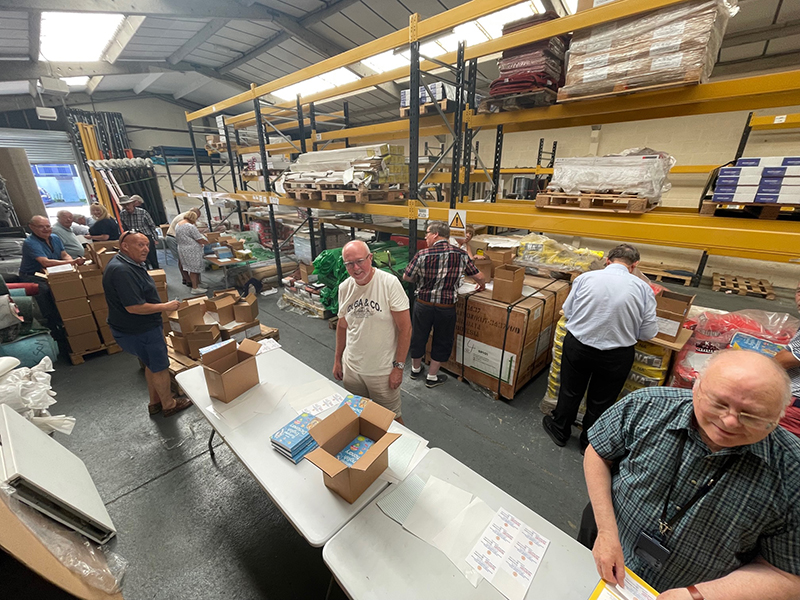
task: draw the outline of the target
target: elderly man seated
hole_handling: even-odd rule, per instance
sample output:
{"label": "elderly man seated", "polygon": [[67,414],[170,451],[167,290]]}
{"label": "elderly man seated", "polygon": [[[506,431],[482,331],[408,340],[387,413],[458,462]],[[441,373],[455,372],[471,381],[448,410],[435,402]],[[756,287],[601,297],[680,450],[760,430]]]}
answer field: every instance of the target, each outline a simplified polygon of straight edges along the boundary
{"label": "elderly man seated", "polygon": [[623,583],[626,566],[661,592],[659,600],[750,600],[757,599],[784,600],[800,598],[800,440],[777,425],[790,402],[789,377],[776,361],[753,352],[732,350],[716,353],[692,390],[669,388],[645,388],[632,393],[604,413],[591,429],[583,466],[591,503],[585,512],[579,539],[592,548],[599,574],[608,582]]}
{"label": "elderly man seated", "polygon": [[74,218],[73,214],[67,210],[60,210],[57,214],[57,222],[52,227],[52,232],[60,238],[63,244],[65,249],[73,258],[84,257],[85,250],[82,242],[75,234],[72,229]]}

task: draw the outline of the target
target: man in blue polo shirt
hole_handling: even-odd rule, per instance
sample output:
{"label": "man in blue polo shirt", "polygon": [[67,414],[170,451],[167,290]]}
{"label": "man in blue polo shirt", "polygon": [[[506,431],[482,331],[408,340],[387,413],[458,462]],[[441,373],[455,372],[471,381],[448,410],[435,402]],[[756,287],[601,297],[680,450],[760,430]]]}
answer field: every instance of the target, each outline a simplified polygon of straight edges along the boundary
{"label": "man in blue polo shirt", "polygon": [[22,247],[22,257],[19,273],[20,281],[39,284],[39,290],[36,299],[43,317],[47,320],[49,328],[55,331],[60,323],[60,317],[49,287],[44,279],[35,274],[44,272],[46,268],[69,264],[83,264],[84,258],[74,258],[67,253],[60,238],[53,233],[49,218],[38,215],[33,217],[29,223],[29,227],[32,233],[26,239]]}
{"label": "man in blue polo shirt", "polygon": [[133,229],[124,232],[119,239],[120,251],[107,265],[103,274],[103,286],[109,310],[108,323],[115,341],[124,351],[139,358],[144,365],[150,400],[148,408],[150,416],[162,411],[165,416],[170,416],[191,406],[191,402],[184,397],[175,399],[171,390],[167,349],[164,337],[161,313],[176,311],[179,305],[178,300],[162,303],[154,282],[145,266],[149,250],[149,241],[146,235]]}

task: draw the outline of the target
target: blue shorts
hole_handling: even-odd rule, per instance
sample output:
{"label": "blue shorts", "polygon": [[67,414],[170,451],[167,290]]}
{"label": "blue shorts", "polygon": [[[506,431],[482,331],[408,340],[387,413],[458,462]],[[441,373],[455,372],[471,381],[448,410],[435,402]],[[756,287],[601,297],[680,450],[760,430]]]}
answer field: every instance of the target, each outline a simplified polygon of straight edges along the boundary
{"label": "blue shorts", "polygon": [[162,327],[156,327],[142,333],[130,334],[122,333],[111,327],[112,335],[119,346],[126,352],[138,357],[150,371],[154,373],[165,370],[169,367],[169,360]]}

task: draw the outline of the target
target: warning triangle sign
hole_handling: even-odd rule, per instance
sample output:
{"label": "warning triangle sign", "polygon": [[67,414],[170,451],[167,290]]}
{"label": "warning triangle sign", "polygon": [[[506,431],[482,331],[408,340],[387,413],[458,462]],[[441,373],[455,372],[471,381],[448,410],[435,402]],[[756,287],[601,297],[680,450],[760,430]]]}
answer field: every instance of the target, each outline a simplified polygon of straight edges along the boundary
{"label": "warning triangle sign", "polygon": [[464,224],[459,213],[456,213],[453,217],[449,225],[450,228],[461,229],[465,228]]}

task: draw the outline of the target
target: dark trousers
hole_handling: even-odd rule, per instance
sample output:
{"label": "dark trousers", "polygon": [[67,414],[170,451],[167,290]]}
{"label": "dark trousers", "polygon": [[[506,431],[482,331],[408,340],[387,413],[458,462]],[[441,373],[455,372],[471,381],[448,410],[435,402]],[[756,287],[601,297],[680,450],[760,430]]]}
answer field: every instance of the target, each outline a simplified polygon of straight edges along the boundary
{"label": "dark trousers", "polygon": [[630,372],[634,359],[634,346],[607,350],[600,350],[581,343],[568,330],[564,340],[561,367],[560,389],[557,405],[552,415],[554,430],[565,441],[571,436],[571,428],[576,419],[581,401],[586,393],[587,405],[580,442],[582,447],[586,447],[588,443],[587,432],[596,421],[616,400]]}
{"label": "dark trousers", "polygon": [[147,264],[150,269],[159,269],[159,264],[157,255],[156,240],[148,237],[149,241],[149,248],[148,255],[146,261]]}
{"label": "dark trousers", "polygon": [[433,337],[431,351],[431,359],[438,362],[447,362],[451,354],[454,340],[456,321],[456,312],[455,307],[434,306],[416,301],[414,307],[412,330],[412,337],[410,345],[411,359],[418,359],[424,357],[427,344],[431,330],[433,330]]}
{"label": "dark trousers", "polygon": [[598,534],[598,529],[593,512],[591,502],[588,503],[583,512],[579,532],[577,539],[584,546],[591,550],[593,547]]}
{"label": "dark trousers", "polygon": [[61,327],[62,321],[50,288],[46,281],[42,278],[34,275],[19,275],[19,281],[23,283],[33,283],[38,284],[38,294],[34,297],[42,316],[46,322],[45,325],[55,332]]}

